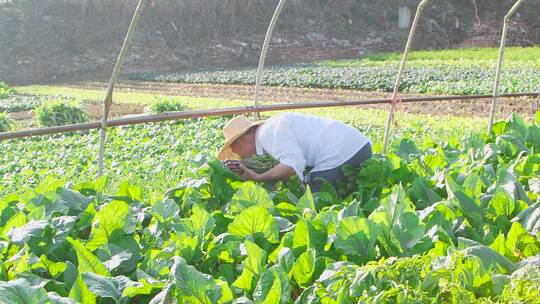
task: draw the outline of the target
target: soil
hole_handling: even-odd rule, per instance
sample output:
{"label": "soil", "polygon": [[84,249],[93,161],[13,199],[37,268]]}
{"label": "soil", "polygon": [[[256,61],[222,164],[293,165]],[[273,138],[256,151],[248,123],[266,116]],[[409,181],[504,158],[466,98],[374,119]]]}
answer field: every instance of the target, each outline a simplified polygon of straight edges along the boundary
{"label": "soil", "polygon": [[[127,115],[138,114],[145,112],[144,106],[137,104],[133,104],[123,103],[121,104],[112,104],[110,111],[110,117],[118,117]],[[103,102],[97,102],[86,103],[85,106],[87,112],[92,118],[97,119],[101,117],[103,110]]]}
{"label": "soil", "polygon": [[[238,85],[162,83],[155,82],[122,81],[115,86],[116,92],[131,92],[178,96],[186,96],[243,100],[253,100],[254,86]],[[260,97],[261,103],[280,103],[319,102],[390,98],[392,93],[380,92],[366,92],[350,90],[333,89],[296,88],[288,87],[261,87]],[[459,100],[409,103],[400,105],[396,110],[411,114],[440,115],[488,117],[491,105],[491,99],[471,100]],[[524,117],[532,117],[540,108],[540,100],[531,98],[499,98],[498,103],[496,118],[505,118],[514,111]],[[113,104],[110,113],[110,117],[118,117],[128,115],[145,113],[145,106],[137,103]],[[93,89],[106,90],[106,83],[95,82],[61,84],[62,86],[85,89]],[[99,100],[85,104],[86,109],[93,120],[100,119],[102,111],[102,104]],[[33,117],[33,111],[25,111],[10,114],[11,118],[17,120],[25,120]],[[366,105],[361,108],[388,110],[388,105]],[[400,97],[427,96],[424,95],[400,94]]]}
{"label": "soil", "polygon": [[[254,87],[242,85],[187,84],[131,81],[124,81],[115,86],[116,90],[124,92],[133,92],[181,96],[189,96],[249,100],[254,98]],[[392,93],[380,92],[366,92],[350,90],[334,89],[295,88],[287,87],[262,87],[260,94],[261,102],[270,103],[283,103],[298,102],[359,100],[385,98],[390,98]],[[483,99],[481,100],[460,100],[429,102],[405,103],[398,109],[407,113],[434,115],[475,116],[488,118],[491,105],[491,99]],[[540,105],[539,99],[525,98],[499,98],[496,116],[502,118],[513,112],[530,118],[539,109]],[[95,89],[106,89],[106,83],[87,83],[65,84],[71,87]],[[370,105],[361,107],[376,109],[387,109],[388,105]],[[410,97],[423,95],[400,94],[401,97]]]}

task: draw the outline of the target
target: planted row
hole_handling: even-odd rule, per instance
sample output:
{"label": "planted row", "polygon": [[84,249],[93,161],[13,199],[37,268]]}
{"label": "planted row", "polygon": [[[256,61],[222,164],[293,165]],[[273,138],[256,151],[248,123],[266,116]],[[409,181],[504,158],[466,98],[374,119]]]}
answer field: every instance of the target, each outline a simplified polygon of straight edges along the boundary
{"label": "planted row", "polygon": [[[392,92],[398,67],[397,63],[387,63],[383,64],[375,63],[360,63],[348,66],[328,66],[313,64],[305,65],[277,66],[266,69],[263,76],[263,84],[271,86],[306,87],[311,88],[332,88],[350,89],[366,91],[377,91]],[[411,93],[452,94],[462,95],[479,94],[488,94],[492,92],[495,73],[495,63],[468,61],[442,61],[416,61],[408,64],[400,87],[401,91]],[[251,85],[255,83],[256,69],[239,69],[237,70],[208,70],[186,71],[175,73],[145,73],[131,74],[130,79],[136,80],[169,82],[192,83],[247,84]],[[506,64],[502,72],[500,93],[535,92],[540,88],[540,67],[536,64],[532,64],[528,62],[512,62]]]}

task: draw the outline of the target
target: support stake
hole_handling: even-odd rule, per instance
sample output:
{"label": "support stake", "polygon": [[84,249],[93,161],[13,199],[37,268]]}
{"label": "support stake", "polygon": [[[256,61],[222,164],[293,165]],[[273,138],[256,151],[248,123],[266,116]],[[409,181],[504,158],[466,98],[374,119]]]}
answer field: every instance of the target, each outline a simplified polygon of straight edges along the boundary
{"label": "support stake", "polygon": [[[393,93],[392,100],[396,100],[398,95],[403,73],[408,56],[409,50],[410,50],[421,14],[425,6],[430,0],[422,0],[419,4],[416,13],[408,38],[403,56],[398,73],[396,79]],[[383,154],[386,154],[388,146],[391,125],[394,119],[395,107],[396,106],[394,102],[392,102],[390,107],[390,111],[387,122],[384,137]]]}
{"label": "support stake", "polygon": [[488,129],[488,136],[492,137],[493,126],[495,115],[496,110],[497,102],[499,95],[500,75],[502,67],[504,54],[504,50],[506,46],[507,34],[508,26],[510,19],[516,12],[520,5],[522,4],[523,0],[518,0],[510,10],[504,18],[504,22],[502,35],[498,58],[498,64],[497,62],[495,81],[494,86],[492,103],[490,113]]}
{"label": "support stake", "polygon": [[[287,0],[280,0],[269,25],[265,38],[262,49],[257,71],[255,91],[255,100],[254,98],[255,107],[259,107],[260,89],[260,85],[262,80],[262,76],[265,62],[267,53],[273,32],[274,29],[280,14]],[[256,112],[254,116],[256,120],[260,119],[260,113]]]}
{"label": "support stake", "polygon": [[132,36],[147,0],[139,0],[139,2],[132,19],[116,62],[108,85],[107,92],[103,105],[103,114],[101,123],[100,142],[98,157],[98,177],[103,176],[104,158],[104,153],[106,138],[106,134],[107,122],[110,108],[112,104],[112,99],[114,87],[124,60],[132,38]]}

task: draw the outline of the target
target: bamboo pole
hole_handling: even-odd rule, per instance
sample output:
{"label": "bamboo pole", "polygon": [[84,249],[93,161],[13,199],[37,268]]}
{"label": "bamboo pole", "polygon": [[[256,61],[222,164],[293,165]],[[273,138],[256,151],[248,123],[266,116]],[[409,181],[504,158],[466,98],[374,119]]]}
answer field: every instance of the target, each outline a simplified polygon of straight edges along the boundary
{"label": "bamboo pole", "polygon": [[[255,90],[255,94],[254,101],[255,107],[259,107],[260,91],[260,87],[262,80],[263,71],[267,54],[268,49],[270,44],[274,29],[280,14],[287,0],[280,0],[277,6],[269,25],[262,48],[257,71]],[[258,120],[260,118],[257,112],[254,119]]]}
{"label": "bamboo pole", "polygon": [[[318,108],[370,105],[379,104],[389,104],[393,101],[390,99],[369,99],[367,100],[335,101],[333,102],[304,102],[281,104],[276,104],[264,106],[231,107],[218,109],[174,112],[150,115],[138,115],[113,119],[108,120],[106,127],[115,127],[146,123],[156,123],[161,122],[215,116],[276,111],[283,111],[299,109]],[[0,133],[0,140],[16,139],[47,135],[70,132],[97,129],[102,128],[102,122],[98,121],[85,123],[45,128],[40,128],[10,132]],[[489,99],[493,97],[493,95],[460,96],[440,96],[418,97],[403,98],[402,103],[460,100]],[[501,94],[500,97],[510,98],[521,97],[525,97],[540,98],[540,93],[519,93],[515,94]]]}
{"label": "bamboo pole", "polygon": [[384,137],[383,154],[386,154],[388,146],[391,125],[394,118],[395,108],[396,104],[395,103],[398,95],[403,73],[408,56],[421,14],[425,6],[430,0],[422,0],[419,4],[416,13],[408,38],[404,52],[403,56],[396,79],[394,87],[392,98],[392,102],[390,106],[390,110],[386,126]]}
{"label": "bamboo pole", "polygon": [[139,0],[139,1],[126,34],[124,41],[113,70],[110,80],[108,84],[107,93],[103,103],[103,114],[101,123],[100,142],[98,157],[98,176],[103,176],[104,158],[104,152],[106,140],[106,130],[108,117],[112,101],[114,86],[116,82],[127,52],[129,48],[132,36],[147,0]]}
{"label": "bamboo pole", "polygon": [[488,129],[488,136],[492,137],[492,130],[496,109],[499,92],[500,80],[500,75],[502,67],[504,54],[504,50],[506,45],[508,26],[510,19],[516,12],[521,4],[522,4],[523,0],[518,0],[513,6],[504,18],[504,22],[501,40],[499,52],[498,57],[498,61],[496,69],[496,73],[494,86],[492,103],[490,113]]}

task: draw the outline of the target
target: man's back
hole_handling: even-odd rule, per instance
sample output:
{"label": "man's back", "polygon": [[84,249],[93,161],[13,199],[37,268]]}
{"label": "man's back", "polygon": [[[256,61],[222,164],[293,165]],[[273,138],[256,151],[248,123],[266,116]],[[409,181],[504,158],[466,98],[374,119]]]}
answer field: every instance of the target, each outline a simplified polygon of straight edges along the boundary
{"label": "man's back", "polygon": [[337,167],[344,163],[363,147],[371,141],[356,129],[341,122],[334,120],[316,116],[290,113],[274,116],[266,121],[257,132],[257,154],[266,152],[293,167],[298,174],[306,167],[313,167],[312,173]]}

